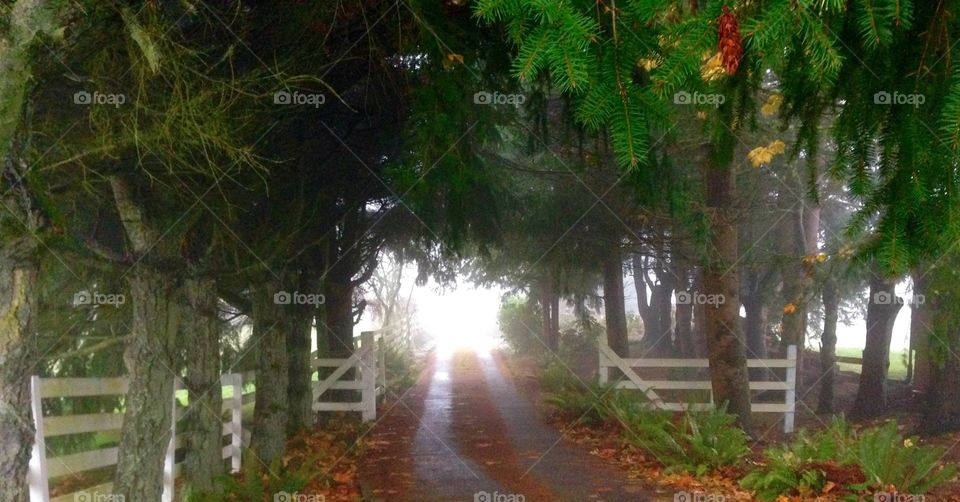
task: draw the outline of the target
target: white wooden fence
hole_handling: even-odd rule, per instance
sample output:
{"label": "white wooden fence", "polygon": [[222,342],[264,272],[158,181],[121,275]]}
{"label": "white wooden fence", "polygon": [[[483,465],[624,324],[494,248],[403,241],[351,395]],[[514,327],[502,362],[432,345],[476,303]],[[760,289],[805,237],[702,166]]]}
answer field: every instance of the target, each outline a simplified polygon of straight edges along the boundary
{"label": "white wooden fence", "polygon": [[[31,502],[75,502],[79,493],[88,493],[87,501],[98,500],[97,494],[111,494],[112,483],[106,483],[50,498],[49,479],[117,465],[119,447],[104,448],[54,457],[47,457],[46,438],[72,434],[117,431],[122,427],[123,412],[119,410],[105,413],[53,416],[43,416],[41,400],[55,398],[77,398],[97,396],[122,396],[128,391],[127,377],[105,378],[41,378],[34,375],[31,379],[32,412],[36,431],[28,475]],[[314,411],[361,411],[363,421],[375,420],[376,416],[376,396],[385,390],[385,373],[382,336],[377,339],[378,331],[361,333],[361,346],[351,357],[343,359],[320,359],[312,357],[313,368],[334,367],[334,371],[322,381],[313,382]],[[222,411],[230,410],[230,416],[223,426],[223,436],[230,436],[230,443],[222,448],[223,459],[231,459],[231,471],[238,472],[241,467],[241,449],[249,443],[250,431],[243,427],[242,414],[244,406],[255,403],[255,390],[244,391],[245,384],[255,384],[256,372],[221,375],[221,386],[232,388],[232,396],[223,399]],[[162,502],[174,501],[175,481],[183,465],[175,462],[176,449],[184,446],[183,437],[176,435],[176,419],[172,421],[171,436],[165,455]],[[348,403],[317,402],[323,392],[332,389],[360,390],[361,401]],[[354,380],[341,380],[351,367],[358,368]],[[175,417],[180,415],[174,393],[170,401]],[[175,379],[175,390],[184,389],[182,381]]]}
{"label": "white wooden fence", "polygon": [[[609,348],[605,341],[601,341],[599,347],[599,370],[600,382],[604,384],[609,383],[609,368],[617,368],[627,379],[616,381],[616,387],[623,389],[637,389],[645,393],[653,407],[666,410],[681,411],[685,409],[698,410],[711,409],[714,405],[712,386],[710,380],[643,380],[633,368],[710,368],[708,359],[628,358],[621,358]],[[763,390],[784,391],[785,395],[784,401],[779,403],[762,402],[751,404],[753,412],[784,413],[784,432],[793,432],[795,424],[796,392],[797,347],[792,345],[788,347],[786,359],[747,359],[747,368],[785,368],[786,372],[785,380],[779,381],[749,381],[750,390]],[[709,391],[711,400],[707,403],[692,403],[666,402],[657,394],[656,390]]]}

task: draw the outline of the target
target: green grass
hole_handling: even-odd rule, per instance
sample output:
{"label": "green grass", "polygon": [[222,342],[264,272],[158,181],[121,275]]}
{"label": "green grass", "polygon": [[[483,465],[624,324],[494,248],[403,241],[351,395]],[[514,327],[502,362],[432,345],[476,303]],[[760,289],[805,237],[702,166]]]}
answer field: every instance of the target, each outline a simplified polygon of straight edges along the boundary
{"label": "green grass", "polygon": [[[888,379],[893,380],[905,380],[907,372],[905,357],[905,350],[896,350],[891,352],[890,357],[890,362]],[[862,357],[862,348],[852,347],[837,347],[837,356],[854,357]],[[860,373],[861,369],[859,365],[844,363],[840,363],[840,367],[841,371]]]}

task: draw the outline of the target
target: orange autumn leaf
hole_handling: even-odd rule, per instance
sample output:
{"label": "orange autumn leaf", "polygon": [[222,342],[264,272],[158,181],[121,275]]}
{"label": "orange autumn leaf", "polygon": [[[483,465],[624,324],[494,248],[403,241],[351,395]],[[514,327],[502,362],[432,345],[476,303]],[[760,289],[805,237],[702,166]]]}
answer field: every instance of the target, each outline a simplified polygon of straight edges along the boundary
{"label": "orange autumn leaf", "polygon": [[793,314],[796,310],[796,305],[792,303],[787,303],[783,308],[783,312],[786,314]]}

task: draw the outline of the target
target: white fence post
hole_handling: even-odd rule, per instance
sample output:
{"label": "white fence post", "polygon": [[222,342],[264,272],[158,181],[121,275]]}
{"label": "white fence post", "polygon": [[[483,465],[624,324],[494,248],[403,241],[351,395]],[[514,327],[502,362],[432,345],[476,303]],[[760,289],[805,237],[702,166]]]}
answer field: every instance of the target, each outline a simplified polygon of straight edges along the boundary
{"label": "white fence post", "polygon": [[242,374],[237,373],[230,375],[231,386],[233,394],[231,400],[231,443],[232,447],[231,460],[232,473],[236,473],[240,472],[241,466],[242,435],[242,413],[243,387]]}
{"label": "white fence post", "polygon": [[376,349],[372,332],[363,332],[361,335],[361,349],[362,356],[360,362],[361,378],[363,382],[361,394],[361,401],[362,419],[364,422],[375,420],[376,416],[376,370],[377,366],[376,357]]}
{"label": "white fence post", "polygon": [[790,345],[787,350],[787,359],[793,363],[786,369],[786,382],[789,388],[785,391],[785,403],[787,410],[784,417],[784,432],[789,433],[794,431],[795,422],[796,398],[797,353],[797,345]]}
{"label": "white fence post", "polygon": [[35,430],[35,434],[31,457],[29,463],[28,480],[30,495],[30,502],[50,502],[44,434],[41,391],[41,378],[37,376],[30,376],[31,406]]}
{"label": "white fence post", "polygon": [[170,429],[170,437],[164,461],[163,483],[162,502],[172,502],[174,497],[175,483],[175,470],[176,433],[177,413],[177,405],[176,392],[179,386],[176,378],[174,381],[173,392],[171,396],[172,415]]}
{"label": "white fence post", "polygon": [[380,335],[377,347],[378,351],[377,355],[378,369],[378,379],[385,397],[387,390],[386,381],[385,352],[386,344],[383,331],[380,331]]}

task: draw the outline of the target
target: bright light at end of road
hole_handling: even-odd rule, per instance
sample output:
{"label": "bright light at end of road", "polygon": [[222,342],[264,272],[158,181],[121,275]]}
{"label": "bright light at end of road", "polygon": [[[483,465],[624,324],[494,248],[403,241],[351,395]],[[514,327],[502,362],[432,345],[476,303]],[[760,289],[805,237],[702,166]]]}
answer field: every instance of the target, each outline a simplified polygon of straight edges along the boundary
{"label": "bright light at end of road", "polygon": [[497,290],[478,289],[468,285],[460,285],[456,289],[438,292],[418,298],[418,321],[422,328],[433,337],[439,354],[447,354],[460,350],[470,350],[481,353],[488,352],[500,344],[500,338],[496,320],[499,307],[501,292]]}

